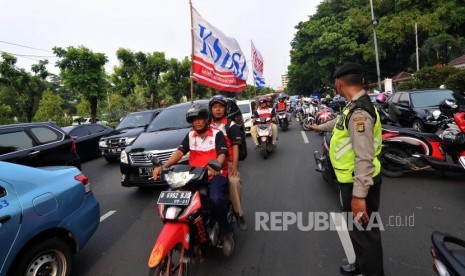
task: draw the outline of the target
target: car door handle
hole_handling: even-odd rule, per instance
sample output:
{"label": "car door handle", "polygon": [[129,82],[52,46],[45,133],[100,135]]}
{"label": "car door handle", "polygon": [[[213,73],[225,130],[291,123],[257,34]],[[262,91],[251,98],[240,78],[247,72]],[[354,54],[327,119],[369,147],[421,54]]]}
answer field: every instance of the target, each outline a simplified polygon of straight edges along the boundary
{"label": "car door handle", "polygon": [[34,157],[40,153],[40,151],[33,151],[35,152],[30,152],[28,155],[28,156],[33,157]]}
{"label": "car door handle", "polygon": [[10,219],[12,217],[9,215],[4,216],[0,217],[0,224],[4,223]]}

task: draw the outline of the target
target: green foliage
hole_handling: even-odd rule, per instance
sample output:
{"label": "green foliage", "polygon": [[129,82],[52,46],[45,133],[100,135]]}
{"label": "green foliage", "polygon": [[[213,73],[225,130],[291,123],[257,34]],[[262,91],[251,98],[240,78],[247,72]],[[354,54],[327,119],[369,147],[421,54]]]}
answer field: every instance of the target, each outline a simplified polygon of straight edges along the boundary
{"label": "green foliage", "polygon": [[59,94],[54,94],[50,89],[45,90],[39,103],[39,107],[34,117],[34,121],[55,121],[58,125],[63,126],[67,123],[64,118],[64,113],[62,107],[63,101]]}
{"label": "green foliage", "polygon": [[137,63],[139,69],[138,74],[138,84],[146,88],[150,95],[150,107],[152,110],[155,106],[155,100],[159,107],[161,103],[161,100],[158,95],[160,78],[161,74],[165,72],[168,68],[168,63],[165,57],[165,52],[155,52],[146,54],[142,52],[137,52],[135,55],[135,59]]}
{"label": "green foliage", "polygon": [[447,78],[452,75],[459,71],[459,69],[452,67],[442,67],[438,68],[434,67],[424,67],[414,74],[414,78],[417,82],[416,88],[439,88],[443,84],[444,84]]}
{"label": "green foliage", "polygon": [[2,103],[0,105],[0,125],[3,124],[9,124],[14,123],[13,118],[13,109],[9,105]]}
{"label": "green foliage", "polygon": [[66,50],[62,48],[58,47],[53,48],[54,53],[61,59],[55,63],[60,69],[60,76],[65,85],[70,89],[84,96],[85,99],[89,101],[90,106],[91,118],[95,119],[97,115],[97,102],[106,96],[106,93],[108,85],[107,77],[105,73],[104,65],[108,60],[106,56],[102,53],[94,53],[87,48],[83,46],[77,48],[69,46]]}
{"label": "green foliage", "polygon": [[450,75],[445,81],[444,83],[447,89],[450,89],[465,96],[465,70],[462,70]]}
{"label": "green foliage", "polygon": [[[377,83],[376,64],[370,4],[368,0],[325,0],[320,3],[315,14],[306,21],[300,23],[295,27],[297,31],[291,45],[291,63],[288,68],[289,82],[288,86],[290,94],[308,94],[322,86],[333,86],[331,75],[340,63],[349,61],[361,63],[364,67],[367,83]],[[418,24],[418,37],[421,48],[420,55],[420,66],[443,64],[465,53],[465,6],[462,0],[373,0],[375,17],[379,19],[376,28],[377,40],[381,73],[381,78],[391,77],[402,71],[413,72],[412,68],[416,68],[414,24]]]}

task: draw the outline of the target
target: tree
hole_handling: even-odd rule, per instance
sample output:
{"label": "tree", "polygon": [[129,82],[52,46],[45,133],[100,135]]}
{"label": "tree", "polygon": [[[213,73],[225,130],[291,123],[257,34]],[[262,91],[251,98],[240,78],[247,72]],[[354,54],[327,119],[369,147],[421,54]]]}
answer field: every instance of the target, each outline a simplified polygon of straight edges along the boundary
{"label": "tree", "polygon": [[147,88],[150,95],[150,107],[152,110],[155,106],[155,99],[160,107],[161,100],[158,96],[158,88],[161,74],[168,69],[168,63],[165,57],[164,52],[155,52],[146,54],[142,52],[138,52],[134,55],[139,69],[138,74],[138,80],[139,84]]}
{"label": "tree", "polygon": [[96,122],[97,112],[97,106],[98,100],[105,97],[108,85],[107,77],[105,73],[104,65],[108,60],[104,53],[94,53],[87,48],[83,46],[77,48],[69,46],[66,50],[62,48],[58,47],[53,48],[54,53],[62,60],[57,61],[56,64],[60,69],[60,76],[66,86],[77,93],[84,96],[84,98],[90,103],[90,113],[92,122]]}
{"label": "tree", "polygon": [[0,63],[0,83],[14,89],[17,95],[17,99],[16,100],[21,113],[26,115],[26,121],[31,122],[37,106],[37,101],[40,97],[42,93],[46,88],[46,84],[45,80],[49,74],[46,69],[47,61],[39,61],[39,63],[32,66],[33,75],[23,69],[18,69],[15,65],[18,59],[8,54],[2,52],[2,60]]}
{"label": "tree", "polygon": [[110,78],[111,83],[114,85],[113,90],[124,96],[124,97],[135,93],[135,89],[137,80],[137,75],[139,71],[138,64],[135,58],[134,53],[130,50],[121,48],[116,51],[117,58],[121,65],[114,67],[114,71]]}
{"label": "tree", "polygon": [[34,117],[34,121],[55,121],[59,125],[63,126],[67,123],[64,118],[64,112],[62,108],[63,101],[59,94],[54,93],[49,89],[45,90],[39,103],[38,109]]}
{"label": "tree", "polygon": [[189,98],[190,90],[190,74],[191,62],[186,56],[182,61],[177,61],[179,60],[173,58],[168,61],[168,65],[166,73],[162,77],[162,95],[168,103],[172,103],[179,102],[183,95]]}
{"label": "tree", "polygon": [[461,70],[451,75],[446,79],[444,83],[447,89],[450,89],[456,92],[462,94],[460,95],[465,96],[465,70]]}

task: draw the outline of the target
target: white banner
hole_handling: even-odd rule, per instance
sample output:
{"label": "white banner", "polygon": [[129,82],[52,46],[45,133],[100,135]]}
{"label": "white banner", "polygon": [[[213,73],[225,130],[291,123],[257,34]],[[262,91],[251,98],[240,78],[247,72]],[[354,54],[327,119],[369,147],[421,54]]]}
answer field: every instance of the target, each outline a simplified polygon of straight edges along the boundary
{"label": "white banner", "polygon": [[192,78],[198,82],[213,88],[220,90],[234,92],[242,92],[246,87],[246,82],[248,75],[248,70],[245,56],[243,54],[237,41],[233,38],[229,37],[203,19],[192,6],[193,22],[194,44],[194,54],[192,64]]}

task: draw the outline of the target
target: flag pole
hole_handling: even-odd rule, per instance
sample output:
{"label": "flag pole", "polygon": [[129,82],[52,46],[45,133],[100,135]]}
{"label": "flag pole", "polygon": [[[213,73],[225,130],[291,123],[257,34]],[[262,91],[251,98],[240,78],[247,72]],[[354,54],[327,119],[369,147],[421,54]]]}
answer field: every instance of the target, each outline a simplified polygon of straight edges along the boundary
{"label": "flag pole", "polygon": [[252,69],[252,74],[254,79],[253,83],[255,84],[253,84],[254,90],[254,97],[256,97],[256,83],[254,71],[254,67],[253,52],[253,46],[252,48],[253,43],[251,39],[251,53]]}
{"label": "flag pole", "polygon": [[194,56],[194,36],[193,19],[192,4],[192,0],[189,0],[190,7],[191,25],[191,59],[190,86],[191,100],[191,104],[193,104],[194,98],[194,87],[193,76],[193,72],[194,60],[193,62]]}

